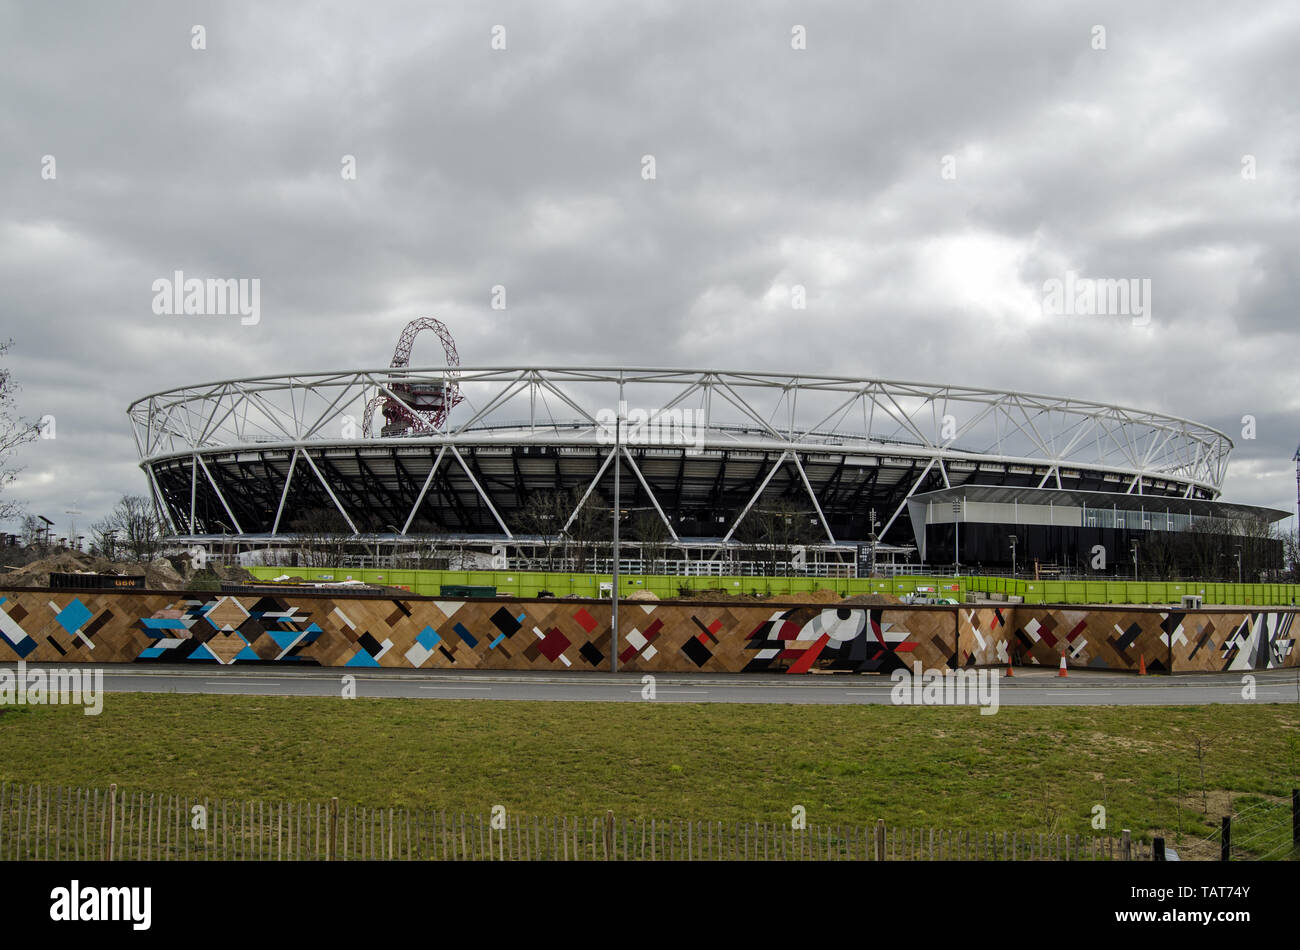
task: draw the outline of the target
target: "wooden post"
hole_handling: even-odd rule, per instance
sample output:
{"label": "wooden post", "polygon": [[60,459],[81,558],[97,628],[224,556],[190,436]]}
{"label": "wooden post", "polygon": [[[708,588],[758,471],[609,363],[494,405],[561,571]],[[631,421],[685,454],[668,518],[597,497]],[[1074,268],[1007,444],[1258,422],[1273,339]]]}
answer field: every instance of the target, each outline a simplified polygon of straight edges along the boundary
{"label": "wooden post", "polygon": [[1166,861],[1165,846],[1165,841],[1163,837],[1154,837],[1152,849],[1152,861],[1162,862]]}
{"label": "wooden post", "polygon": [[1231,816],[1225,816],[1222,818],[1221,833],[1221,853],[1220,860],[1226,862],[1230,860],[1231,840]]}
{"label": "wooden post", "polygon": [[882,863],[885,859],[886,850],[885,847],[885,823],[883,818],[877,820],[874,837],[875,853],[875,860]]}
{"label": "wooden post", "polygon": [[1132,848],[1131,833],[1129,829],[1122,829],[1121,836],[1121,860],[1128,861],[1132,859]]}
{"label": "wooden post", "polygon": [[116,783],[111,783],[109,791],[109,831],[108,835],[106,860],[113,860],[115,839],[116,835],[116,807],[117,787]]}
{"label": "wooden post", "polygon": [[612,810],[607,810],[605,817],[604,832],[604,859],[607,861],[611,860],[612,852],[612,840],[614,829],[614,816]]}
{"label": "wooden post", "polygon": [[327,861],[337,861],[337,855],[338,805],[338,796],[331,797],[329,815],[329,837],[327,857]]}
{"label": "wooden post", "polygon": [[1293,848],[1300,849],[1300,789],[1293,789],[1291,801],[1292,807],[1292,836]]}

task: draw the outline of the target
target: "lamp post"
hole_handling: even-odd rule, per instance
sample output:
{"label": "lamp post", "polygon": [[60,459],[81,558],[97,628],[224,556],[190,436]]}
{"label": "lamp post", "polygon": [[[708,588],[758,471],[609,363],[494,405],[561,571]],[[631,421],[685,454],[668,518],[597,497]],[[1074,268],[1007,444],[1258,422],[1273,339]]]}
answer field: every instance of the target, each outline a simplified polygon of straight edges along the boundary
{"label": "lamp post", "polygon": [[955,546],[954,575],[960,574],[960,536],[959,531],[960,517],[962,509],[962,503],[960,499],[952,501],[952,508],[954,516]]}
{"label": "lamp post", "polygon": [[877,513],[876,509],[872,508],[869,514],[871,524],[870,537],[870,566],[869,570],[870,576],[874,577],[876,571],[878,538],[877,531],[881,524],[877,517]]}
{"label": "lamp post", "polygon": [[618,630],[619,581],[619,526],[621,447],[621,423],[625,408],[622,396],[622,385],[620,382],[618,406],[616,413],[616,431],[614,447],[614,482],[612,511],[613,523],[612,537],[613,541],[612,589],[611,594],[611,645],[610,668],[615,674],[618,670],[619,637]]}
{"label": "lamp post", "polygon": [[1238,570],[1238,584],[1241,584],[1243,580],[1242,575],[1242,548],[1241,544],[1236,544],[1236,558]]}
{"label": "lamp post", "polygon": [[394,532],[393,549],[392,557],[390,565],[390,569],[397,569],[397,556],[398,538],[403,532],[394,525],[388,524],[387,528]]}
{"label": "lamp post", "polygon": [[1016,535],[1012,534],[1008,536],[1011,553],[1012,565],[1012,575],[1013,579],[1017,576],[1016,567],[1016,553],[1017,539]]}
{"label": "lamp post", "polygon": [[1135,538],[1131,543],[1131,551],[1134,568],[1134,580],[1138,580],[1138,551],[1139,543]]}

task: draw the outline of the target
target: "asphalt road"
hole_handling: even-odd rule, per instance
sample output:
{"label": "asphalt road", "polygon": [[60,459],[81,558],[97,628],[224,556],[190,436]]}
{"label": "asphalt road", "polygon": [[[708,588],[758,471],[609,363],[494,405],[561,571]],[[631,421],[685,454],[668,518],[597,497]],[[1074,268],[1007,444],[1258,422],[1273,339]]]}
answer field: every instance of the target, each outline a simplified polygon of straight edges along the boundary
{"label": "asphalt road", "polygon": [[[604,702],[646,702],[643,674],[584,672],[562,674],[490,671],[426,672],[391,670],[207,668],[119,665],[102,665],[105,691],[338,697],[343,694],[345,676],[353,676],[356,697]],[[1243,697],[1243,673],[1140,677],[1130,674],[1072,670],[1067,678],[1059,678],[1054,670],[1020,667],[1009,680],[996,671],[998,704],[1020,706],[1173,705],[1262,702],[1300,703],[1300,670],[1254,671],[1254,699]],[[655,674],[654,701],[686,703],[891,704],[892,681],[878,675],[684,675]],[[32,664],[27,669],[60,667]]]}

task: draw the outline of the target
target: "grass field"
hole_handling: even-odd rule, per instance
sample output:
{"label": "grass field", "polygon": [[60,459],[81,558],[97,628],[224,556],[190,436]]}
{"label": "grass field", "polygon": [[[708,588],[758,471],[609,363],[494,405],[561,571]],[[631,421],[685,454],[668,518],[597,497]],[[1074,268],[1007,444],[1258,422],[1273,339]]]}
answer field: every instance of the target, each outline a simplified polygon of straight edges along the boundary
{"label": "grass field", "polygon": [[614,704],[113,694],[98,718],[71,707],[13,707],[0,714],[0,781],[103,787],[114,781],[125,789],[261,800],[322,800],[337,794],[345,804],[437,807],[479,813],[500,802],[517,814],[598,815],[608,808],[629,817],[788,821],[792,805],[803,804],[811,821],[864,824],[876,820],[917,827],[1088,833],[1094,805],[1105,805],[1109,827],[1201,837],[1213,832],[1226,808],[1287,797],[1300,776],[1300,709],[1294,705],[1071,709],[1008,707],[986,718],[972,708],[843,707],[758,705]]}

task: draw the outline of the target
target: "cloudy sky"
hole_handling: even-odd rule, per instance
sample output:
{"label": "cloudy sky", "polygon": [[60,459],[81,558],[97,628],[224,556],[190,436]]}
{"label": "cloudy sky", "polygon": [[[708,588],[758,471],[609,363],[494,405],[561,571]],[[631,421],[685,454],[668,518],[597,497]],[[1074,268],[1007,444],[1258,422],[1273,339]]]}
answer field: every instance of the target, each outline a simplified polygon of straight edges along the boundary
{"label": "cloudy sky", "polygon": [[[1195,419],[1227,432],[1236,443],[1225,498],[1293,510],[1300,423],[1300,202],[1300,6],[1290,0],[1253,3],[643,3],[422,3],[0,3],[0,324],[24,417],[55,416],[57,437],[24,447],[11,494],[60,523],[98,519],[121,494],[146,491],[124,411],[138,396],[189,382],[280,372],[385,366],[404,323],[428,314],[450,325],[464,364],[619,364],[836,373],[1022,389],[1125,404]],[[179,270],[190,276],[261,279],[261,320],[155,315],[152,283]],[[1151,280],[1150,321],[1052,314],[1043,286],[1072,272],[1086,278]],[[437,362],[436,343],[422,337],[414,362]],[[506,310],[491,308],[493,286],[506,287]],[[791,307],[794,286],[806,287],[806,310]],[[1255,417],[1255,439],[1242,438],[1242,416]]]}

